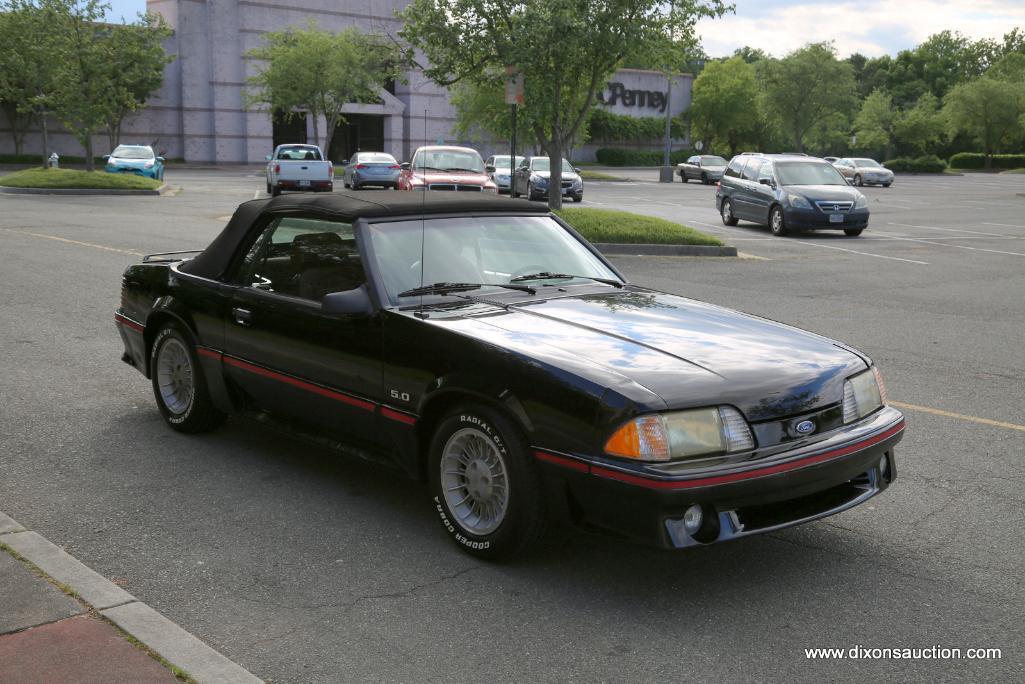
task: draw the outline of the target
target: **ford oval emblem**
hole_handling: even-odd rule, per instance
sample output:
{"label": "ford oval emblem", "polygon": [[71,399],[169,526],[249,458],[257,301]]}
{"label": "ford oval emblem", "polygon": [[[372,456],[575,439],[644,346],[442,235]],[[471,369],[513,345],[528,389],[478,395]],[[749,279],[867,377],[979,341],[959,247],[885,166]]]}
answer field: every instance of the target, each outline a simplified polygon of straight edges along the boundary
{"label": "ford oval emblem", "polygon": [[816,425],[813,421],[809,420],[805,420],[797,424],[795,427],[796,432],[803,435],[812,433],[816,429]]}

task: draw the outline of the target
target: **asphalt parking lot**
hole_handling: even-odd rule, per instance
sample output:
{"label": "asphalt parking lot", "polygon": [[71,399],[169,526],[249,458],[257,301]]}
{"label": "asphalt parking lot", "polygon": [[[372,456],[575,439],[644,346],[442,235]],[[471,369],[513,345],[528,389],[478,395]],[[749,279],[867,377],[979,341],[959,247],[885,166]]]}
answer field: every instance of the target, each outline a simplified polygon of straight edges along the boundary
{"label": "asphalt parking lot", "polygon": [[[211,436],[189,437],[169,431],[157,412],[147,380],[124,364],[112,317],[123,268],[147,253],[204,247],[239,203],[262,193],[263,178],[244,171],[170,171],[166,179],[183,190],[175,196],[127,198],[0,195],[0,368],[0,510],[36,530],[255,674],[273,682],[482,680],[507,681],[808,681],[872,679],[911,681],[1021,681],[1025,676],[1025,534],[1025,176],[903,177],[890,188],[865,188],[873,216],[860,239],[825,233],[778,239],[752,224],[723,227],[713,205],[714,186],[644,183],[588,183],[584,204],[660,215],[718,235],[741,250],[742,258],[617,257],[614,261],[637,283],[780,320],[848,342],[868,353],[883,370],[892,400],[907,413],[909,429],[898,451],[898,481],[879,498],[837,517],[737,543],[673,554],[588,535],[560,535],[530,559],[507,565],[483,565],[454,549],[430,514],[423,489],[362,464],[347,462],[238,419]],[[901,647],[1001,648],[1003,658],[986,660],[808,660],[804,648]]]}

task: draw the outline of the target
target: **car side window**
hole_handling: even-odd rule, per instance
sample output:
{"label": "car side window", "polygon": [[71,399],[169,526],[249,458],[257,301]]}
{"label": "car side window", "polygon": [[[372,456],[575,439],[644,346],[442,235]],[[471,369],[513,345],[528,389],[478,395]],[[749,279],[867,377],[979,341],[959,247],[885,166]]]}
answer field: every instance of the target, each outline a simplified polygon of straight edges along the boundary
{"label": "car side window", "polygon": [[758,177],[759,171],[763,163],[762,159],[756,157],[750,159],[745,166],[743,172],[743,178],[746,180],[756,181]]}
{"label": "car side window", "polygon": [[689,158],[688,157],[687,163],[690,164],[699,164],[700,162],[700,157],[698,156],[693,156]]}
{"label": "car side window", "polygon": [[758,182],[765,180],[771,181],[774,179],[773,164],[769,161],[764,161],[761,166],[758,173]]}
{"label": "car side window", "polygon": [[366,282],[352,224],[298,217],[282,217],[272,221],[252,246],[243,261],[238,282],[242,286],[318,302],[327,294],[354,289]]}
{"label": "car side window", "polygon": [[739,178],[743,169],[745,161],[745,158],[741,157],[736,157],[732,159],[724,173],[725,176]]}

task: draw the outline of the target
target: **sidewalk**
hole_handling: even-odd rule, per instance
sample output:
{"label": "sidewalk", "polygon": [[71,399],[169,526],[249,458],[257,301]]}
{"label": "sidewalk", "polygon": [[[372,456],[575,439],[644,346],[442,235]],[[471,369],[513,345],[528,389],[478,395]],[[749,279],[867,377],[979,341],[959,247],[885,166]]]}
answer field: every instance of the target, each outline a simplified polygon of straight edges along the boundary
{"label": "sidewalk", "polygon": [[174,682],[261,682],[255,677],[117,586],[103,578],[36,533],[27,530],[0,511],[0,682],[9,683]]}

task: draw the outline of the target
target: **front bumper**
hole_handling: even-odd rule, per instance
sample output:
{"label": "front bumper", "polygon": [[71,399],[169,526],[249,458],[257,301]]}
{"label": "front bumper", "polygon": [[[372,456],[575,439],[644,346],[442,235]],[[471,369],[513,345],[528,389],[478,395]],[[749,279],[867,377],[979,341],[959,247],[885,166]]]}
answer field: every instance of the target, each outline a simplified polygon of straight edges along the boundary
{"label": "front bumper", "polygon": [[[721,542],[793,526],[838,513],[863,503],[888,487],[896,475],[895,446],[903,436],[904,420],[900,412],[887,406],[860,423],[840,429],[826,439],[752,461],[696,470],[680,476],[666,476],[653,467],[617,463],[538,449],[533,454],[546,473],[546,490],[554,508],[568,513],[574,522],[660,547],[672,549]],[[705,522],[695,537],[687,533],[683,524],[684,511],[696,504],[702,506]]]}
{"label": "front bumper", "polygon": [[[566,187],[562,187],[562,196],[567,197],[582,196],[583,192],[583,184],[579,183]],[[549,189],[547,185],[543,186],[539,186],[535,185],[535,191],[539,196],[548,197],[549,193]]]}
{"label": "front bumper", "polygon": [[127,167],[113,166],[107,165],[104,170],[109,173],[127,173],[157,180],[159,172],[159,168],[155,166],[148,169],[144,168]]}
{"label": "front bumper", "polygon": [[868,225],[870,213],[868,209],[852,209],[847,212],[838,212],[843,218],[842,222],[835,223],[830,221],[831,213],[824,212],[818,209],[802,209],[791,207],[784,207],[784,213],[786,224],[788,229],[802,230],[807,229],[864,229]]}

